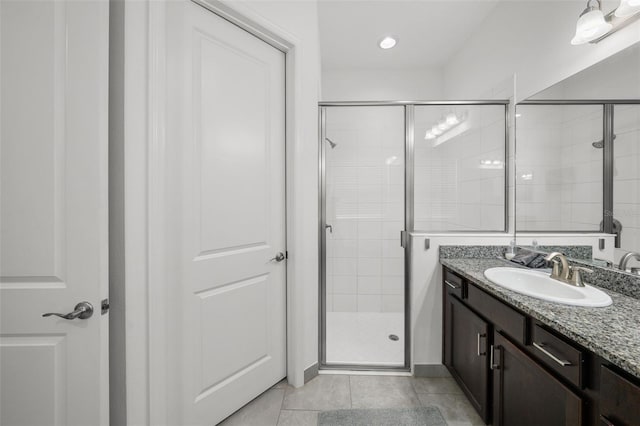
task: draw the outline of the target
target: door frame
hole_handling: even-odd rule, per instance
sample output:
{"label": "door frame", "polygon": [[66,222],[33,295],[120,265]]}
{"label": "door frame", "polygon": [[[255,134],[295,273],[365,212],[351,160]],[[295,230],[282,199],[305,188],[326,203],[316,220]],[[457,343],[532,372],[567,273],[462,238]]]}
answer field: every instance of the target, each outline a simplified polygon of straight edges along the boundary
{"label": "door frame", "polygon": [[[173,309],[166,272],[167,240],[166,225],[169,219],[164,208],[167,198],[163,183],[167,174],[166,165],[169,160],[166,143],[167,39],[167,1],[144,0],[137,2],[112,2],[112,9],[119,8],[111,28],[124,31],[124,43],[115,49],[128,60],[120,64],[122,73],[117,82],[125,92],[123,132],[123,148],[125,184],[121,195],[125,205],[123,238],[126,255],[125,315],[127,324],[125,342],[126,380],[113,390],[126,390],[126,407],[119,407],[130,424],[170,424],[172,419],[180,418],[181,407],[172,407],[170,390],[179,386],[170,370],[179,360],[171,351],[169,336],[178,329],[171,316]],[[285,86],[286,242],[289,255],[286,267],[287,286],[286,307],[287,376],[289,383],[296,387],[304,385],[305,315],[304,262],[303,253],[308,245],[301,212],[305,211],[304,167],[299,166],[304,150],[302,127],[296,111],[303,108],[301,41],[245,5],[217,0],[191,0],[285,53]]]}

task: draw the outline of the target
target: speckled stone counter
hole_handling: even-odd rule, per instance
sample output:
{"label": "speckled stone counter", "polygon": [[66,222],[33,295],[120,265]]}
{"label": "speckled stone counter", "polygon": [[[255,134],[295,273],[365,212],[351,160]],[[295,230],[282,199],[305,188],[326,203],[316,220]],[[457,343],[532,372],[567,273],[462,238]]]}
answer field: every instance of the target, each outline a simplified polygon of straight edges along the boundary
{"label": "speckled stone counter", "polygon": [[600,288],[612,297],[613,304],[603,308],[591,308],[570,306],[545,301],[517,293],[494,284],[485,278],[483,274],[485,270],[494,267],[517,266],[510,262],[496,258],[480,258],[476,259],[464,258],[441,258],[441,263],[474,283],[499,299],[508,303],[537,320],[562,334],[640,379],[640,300],[606,289]]}

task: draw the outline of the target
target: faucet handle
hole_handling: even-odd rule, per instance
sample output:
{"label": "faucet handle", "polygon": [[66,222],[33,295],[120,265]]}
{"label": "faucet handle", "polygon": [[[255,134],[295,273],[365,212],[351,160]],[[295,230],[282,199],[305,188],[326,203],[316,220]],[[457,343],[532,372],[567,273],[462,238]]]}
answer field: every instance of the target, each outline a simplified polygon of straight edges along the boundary
{"label": "faucet handle", "polygon": [[571,276],[570,280],[573,285],[580,287],[584,287],[584,283],[582,277],[581,272],[593,273],[593,270],[585,267],[577,266],[571,266],[570,269],[572,273]]}
{"label": "faucet handle", "polygon": [[551,260],[552,266],[552,272],[551,276],[552,278],[556,278],[560,277],[560,262],[557,260],[553,259]]}

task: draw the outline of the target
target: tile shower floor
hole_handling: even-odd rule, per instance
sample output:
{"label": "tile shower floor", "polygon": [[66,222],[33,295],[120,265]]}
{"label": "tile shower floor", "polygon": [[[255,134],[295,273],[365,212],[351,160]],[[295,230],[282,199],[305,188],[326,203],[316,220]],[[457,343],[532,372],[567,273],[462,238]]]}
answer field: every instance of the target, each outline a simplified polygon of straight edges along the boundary
{"label": "tile shower floor", "polygon": [[480,425],[484,424],[452,378],[418,378],[393,376],[319,375],[301,388],[294,388],[282,381],[255,399],[223,422],[223,426],[276,426],[291,425],[295,426],[316,425],[318,411],[354,408],[401,408],[425,406],[437,406],[449,426]]}
{"label": "tile shower floor", "polygon": [[[326,363],[383,365],[388,366],[404,366],[404,313],[340,312],[327,312],[326,335]],[[396,341],[389,338],[393,334],[400,339]]]}

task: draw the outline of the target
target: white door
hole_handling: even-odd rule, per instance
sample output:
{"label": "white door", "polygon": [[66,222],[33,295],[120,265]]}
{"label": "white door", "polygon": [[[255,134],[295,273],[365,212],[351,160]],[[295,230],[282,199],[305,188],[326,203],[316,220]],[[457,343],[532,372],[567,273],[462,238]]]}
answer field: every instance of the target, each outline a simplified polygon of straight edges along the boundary
{"label": "white door", "polygon": [[[107,122],[108,118],[108,1],[0,1],[1,83],[0,260],[0,425],[108,425],[108,315],[101,315],[101,302],[108,294]],[[91,318],[68,320],[42,314],[49,312],[68,314],[83,300],[94,306]]]}
{"label": "white door", "polygon": [[169,192],[170,215],[177,219],[176,245],[169,255],[176,263],[177,274],[174,287],[181,325],[173,341],[180,345],[181,385],[178,397],[183,401],[182,424],[215,424],[286,376],[286,260],[274,257],[286,252],[285,225],[285,57],[283,53],[201,6],[189,1],[173,3],[169,12],[168,53],[169,109],[168,146],[175,160],[168,166],[179,185]]}

